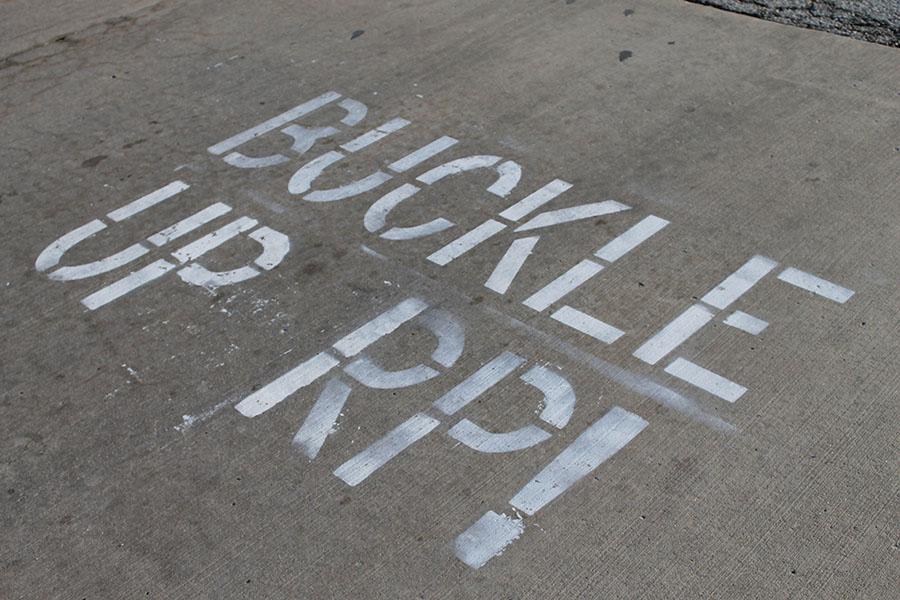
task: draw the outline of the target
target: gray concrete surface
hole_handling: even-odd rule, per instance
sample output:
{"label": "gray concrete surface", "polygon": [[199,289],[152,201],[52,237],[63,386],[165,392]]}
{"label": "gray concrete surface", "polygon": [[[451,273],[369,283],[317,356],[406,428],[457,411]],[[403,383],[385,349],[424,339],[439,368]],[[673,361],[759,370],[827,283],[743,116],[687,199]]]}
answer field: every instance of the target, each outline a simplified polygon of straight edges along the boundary
{"label": "gray concrete surface", "polygon": [[[384,2],[296,3],[193,0],[109,13],[109,3],[85,2],[67,17],[18,2],[3,7],[37,45],[17,49],[0,70],[0,290],[3,300],[0,387],[0,598],[895,598],[898,579],[900,275],[900,81],[897,50],[815,31],[794,29],[676,0],[588,2]],[[368,106],[366,117],[355,126],[336,102],[278,126],[336,127],[302,155],[276,130],[219,154],[219,142],[331,90]],[[449,416],[435,402],[505,351],[524,359],[518,370]],[[499,156],[522,167],[517,186],[485,191],[499,175],[490,167],[434,181],[420,175],[447,161],[472,155]],[[356,355],[344,337],[404,301],[422,313]],[[686,310],[711,321],[654,365],[640,348]],[[484,452],[494,441],[511,451],[511,437],[460,441],[461,418],[494,433],[538,427],[551,437],[531,447],[503,453]],[[542,311],[529,297],[577,263],[600,273]],[[374,445],[387,460],[385,433],[414,431],[423,437],[361,481],[355,458]],[[244,215],[261,224],[198,258],[171,253]],[[158,248],[146,238],[218,201],[232,212]],[[443,266],[426,258],[465,233],[493,220],[496,235]],[[534,250],[506,291],[484,287],[513,243],[526,251]],[[125,277],[172,265],[159,279],[99,307],[96,293]],[[606,344],[558,320],[575,309],[618,328],[622,336]],[[326,203],[310,195],[379,172],[392,178],[369,192]],[[573,187],[525,217],[505,210],[556,178]],[[669,223],[620,259],[604,246],[634,225]],[[729,402],[670,373],[692,363],[732,382],[711,390],[736,401]],[[191,187],[131,217],[117,209],[176,180]],[[459,143],[406,172],[395,161],[443,135]],[[249,266],[248,279],[209,290],[182,279]],[[454,225],[426,237],[398,241],[383,235],[440,217]],[[376,201],[404,183],[421,189],[379,221]],[[302,166],[330,152],[347,155],[304,189]],[[349,142],[398,116],[410,124],[367,147]],[[723,323],[737,310],[769,323],[756,336]],[[89,223],[106,228],[54,259],[68,233]],[[287,159],[259,170],[235,167],[232,152]],[[590,218],[515,232],[532,218],[561,221],[583,205]],[[817,294],[795,287],[787,267],[822,277]],[[89,264],[129,247],[145,254],[126,264]],[[256,400],[276,399],[286,399],[255,417],[244,416]],[[315,379],[305,362],[316,356],[333,369]],[[759,276],[728,277],[754,258]],[[529,381],[554,381],[547,399]],[[291,249],[281,258],[276,231],[286,235]],[[261,241],[272,248],[257,264]]]}
{"label": "gray concrete surface", "polygon": [[45,0],[34,2],[26,0],[5,0],[0,6],[0,55],[5,59],[12,57],[19,53],[38,47],[55,38],[62,38],[59,42],[64,42],[66,34],[77,33],[83,36],[86,32],[128,20],[132,15],[152,9],[158,3],[153,0]]}
{"label": "gray concrete surface", "polygon": [[895,0],[687,0],[693,2],[736,12],[777,22],[825,31],[881,44],[900,47],[900,4]]}

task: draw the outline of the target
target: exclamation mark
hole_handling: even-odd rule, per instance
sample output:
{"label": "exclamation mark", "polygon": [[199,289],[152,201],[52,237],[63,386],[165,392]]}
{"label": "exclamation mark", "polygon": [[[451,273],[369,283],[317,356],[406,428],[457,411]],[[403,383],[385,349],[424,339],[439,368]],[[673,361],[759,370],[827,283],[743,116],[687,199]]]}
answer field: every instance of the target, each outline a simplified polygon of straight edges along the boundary
{"label": "exclamation mark", "polygon": [[[590,473],[635,438],[649,424],[644,419],[619,407],[613,407],[610,411],[583,432],[549,464],[542,470],[510,500],[511,506],[530,517]],[[489,511],[455,539],[456,557],[471,567],[477,569],[487,563],[492,557],[497,556],[524,531],[523,520]]]}

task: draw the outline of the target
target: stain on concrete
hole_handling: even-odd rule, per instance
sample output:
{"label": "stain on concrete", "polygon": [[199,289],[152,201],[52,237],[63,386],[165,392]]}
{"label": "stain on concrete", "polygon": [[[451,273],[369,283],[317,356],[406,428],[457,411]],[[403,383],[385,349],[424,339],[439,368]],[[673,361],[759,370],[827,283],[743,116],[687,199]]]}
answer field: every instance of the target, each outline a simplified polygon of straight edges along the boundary
{"label": "stain on concrete", "polygon": [[309,262],[302,267],[302,272],[306,275],[314,275],[320,273],[324,271],[324,267],[321,263],[315,262]]}
{"label": "stain on concrete", "polygon": [[107,155],[98,155],[85,160],[81,164],[82,167],[87,168],[93,168],[97,166],[97,165],[108,157]]}

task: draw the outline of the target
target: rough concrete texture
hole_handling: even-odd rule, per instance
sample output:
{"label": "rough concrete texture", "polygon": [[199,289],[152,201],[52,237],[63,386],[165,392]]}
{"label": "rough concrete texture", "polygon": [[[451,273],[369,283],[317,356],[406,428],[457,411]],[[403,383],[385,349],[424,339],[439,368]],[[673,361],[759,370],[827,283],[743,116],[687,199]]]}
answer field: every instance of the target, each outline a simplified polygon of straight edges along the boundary
{"label": "rough concrete texture", "polygon": [[[900,101],[896,49],[747,18],[678,0],[309,2],[210,0],[172,1],[117,14],[110,3],[86,1],[62,20],[50,10],[43,38],[30,2],[3,3],[4,22],[30,23],[37,45],[16,49],[0,70],[0,511],[0,599],[253,598],[357,599],[548,598],[895,599],[899,575],[900,202]],[[269,132],[224,150],[220,142],[332,90],[343,95],[309,114],[290,113]],[[466,233],[494,234],[444,266],[427,258]],[[249,228],[203,255],[196,241],[242,217]],[[573,274],[544,309],[533,295],[577,265],[592,276],[578,287]],[[444,135],[459,142],[413,167],[398,160]],[[138,213],[130,203],[177,180],[191,186]],[[437,178],[433,168],[471,155],[483,168]],[[399,328],[364,326],[399,305],[412,310]],[[498,357],[513,361],[507,378],[469,380]],[[222,209],[232,208],[190,231],[168,227],[200,212]],[[660,333],[682,343],[656,362],[646,360]],[[620,258],[633,227],[660,226],[667,224]],[[326,191],[359,179],[375,187],[340,200]],[[555,179],[558,196],[510,208]],[[124,294],[131,273],[160,277]],[[666,327],[685,312],[703,328]],[[252,418],[253,401],[285,399]],[[84,305],[104,288],[109,304]],[[265,156],[271,167],[245,168]]]}
{"label": "rough concrete texture", "polygon": [[896,0],[687,0],[694,2],[777,22],[824,31],[891,46],[900,47],[900,3]]}

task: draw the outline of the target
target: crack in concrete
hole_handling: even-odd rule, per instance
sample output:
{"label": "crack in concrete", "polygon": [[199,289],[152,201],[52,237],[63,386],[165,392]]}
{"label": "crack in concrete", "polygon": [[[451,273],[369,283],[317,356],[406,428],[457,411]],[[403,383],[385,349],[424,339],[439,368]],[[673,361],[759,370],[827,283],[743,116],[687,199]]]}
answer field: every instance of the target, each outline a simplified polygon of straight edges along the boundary
{"label": "crack in concrete", "polygon": [[164,0],[160,0],[154,4],[126,14],[110,17],[98,22],[90,24],[77,30],[58,35],[46,41],[38,43],[30,47],[0,58],[0,72],[15,67],[32,67],[43,63],[50,59],[59,55],[69,49],[103,36],[114,30],[123,30],[137,24],[138,20],[151,13],[158,12],[159,8],[164,4]]}

